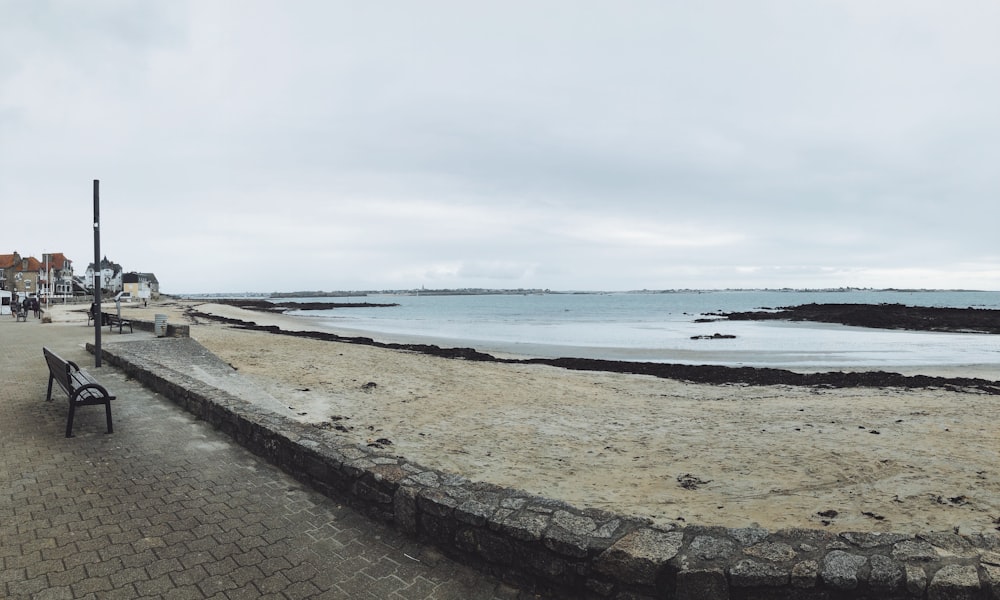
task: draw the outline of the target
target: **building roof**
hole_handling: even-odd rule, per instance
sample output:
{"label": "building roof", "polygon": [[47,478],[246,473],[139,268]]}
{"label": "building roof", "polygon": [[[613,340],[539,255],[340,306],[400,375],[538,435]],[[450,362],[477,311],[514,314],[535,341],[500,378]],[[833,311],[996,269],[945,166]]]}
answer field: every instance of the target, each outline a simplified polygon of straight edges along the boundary
{"label": "building roof", "polygon": [[[12,269],[17,272],[32,271],[44,271],[47,267],[45,263],[33,257],[23,257],[19,253],[15,252],[11,254],[0,254],[0,269]],[[63,269],[69,260],[63,253],[47,253],[42,256],[51,256],[51,268],[55,270]],[[27,268],[25,268],[24,260],[27,260]]]}
{"label": "building roof", "polygon": [[[48,256],[53,270],[61,270],[65,268],[67,262],[69,261],[64,254],[60,252],[61,253],[47,253],[43,255],[43,259]],[[47,267],[43,260],[43,268],[47,268]]]}
{"label": "building roof", "polygon": [[16,263],[20,262],[20,255],[16,252],[12,254],[0,254],[0,268],[5,269],[13,267]]}
{"label": "building roof", "polygon": [[[105,256],[100,262],[100,270],[109,269],[115,272],[122,272],[122,267],[118,264],[111,261]],[[96,270],[94,266],[94,263],[90,263],[87,268],[87,270],[92,272]]]}
{"label": "building roof", "polygon": [[42,262],[33,257],[22,257],[16,253],[9,255],[0,255],[0,268],[6,269],[10,269],[15,272],[40,272],[42,269]]}
{"label": "building roof", "polygon": [[152,284],[158,284],[158,281],[153,273],[142,273],[133,271],[122,275],[122,283],[140,283],[144,282]]}

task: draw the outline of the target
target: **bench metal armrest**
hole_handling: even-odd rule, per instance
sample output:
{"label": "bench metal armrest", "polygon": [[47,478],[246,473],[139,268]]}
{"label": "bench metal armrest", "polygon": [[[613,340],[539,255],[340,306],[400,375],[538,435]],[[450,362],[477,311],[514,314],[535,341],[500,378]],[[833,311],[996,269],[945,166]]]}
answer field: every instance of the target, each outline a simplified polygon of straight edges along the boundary
{"label": "bench metal armrest", "polygon": [[74,390],[71,400],[75,402],[79,402],[82,395],[89,390],[96,390],[101,396],[100,400],[103,404],[104,399],[114,399],[114,398],[103,385],[95,382],[93,383],[89,383],[79,387]]}

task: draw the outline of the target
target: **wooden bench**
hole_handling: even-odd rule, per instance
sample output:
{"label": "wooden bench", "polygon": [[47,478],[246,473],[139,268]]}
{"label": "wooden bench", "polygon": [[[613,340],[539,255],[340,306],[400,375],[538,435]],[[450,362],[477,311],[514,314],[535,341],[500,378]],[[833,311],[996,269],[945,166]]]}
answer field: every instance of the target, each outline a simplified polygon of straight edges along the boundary
{"label": "wooden bench", "polygon": [[43,353],[47,362],[50,374],[46,400],[51,402],[53,381],[57,382],[62,389],[67,393],[69,400],[69,410],[65,434],[67,438],[72,437],[72,429],[76,406],[100,405],[104,404],[106,412],[107,434],[113,433],[112,419],[110,402],[116,398],[111,394],[86,371],[79,368],[74,362],[63,359],[47,348],[43,348]]}
{"label": "wooden bench", "polygon": [[110,333],[116,325],[119,329],[119,333],[123,333],[123,327],[128,326],[131,334],[134,331],[130,320],[124,319],[114,314],[108,313],[102,313],[102,324],[108,324]]}

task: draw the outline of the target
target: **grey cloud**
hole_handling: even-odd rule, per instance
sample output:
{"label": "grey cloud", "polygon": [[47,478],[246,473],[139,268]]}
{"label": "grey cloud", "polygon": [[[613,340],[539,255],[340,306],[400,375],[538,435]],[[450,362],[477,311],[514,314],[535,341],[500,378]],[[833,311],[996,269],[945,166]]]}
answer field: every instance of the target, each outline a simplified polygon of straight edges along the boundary
{"label": "grey cloud", "polygon": [[[718,0],[697,3],[625,2],[390,3],[225,1],[155,2],[0,2],[0,198],[45,207],[51,234],[78,263],[87,261],[90,180],[103,180],[109,256],[136,269],[157,271],[169,289],[204,291],[266,285],[231,274],[277,269],[291,254],[323,260],[322,272],[306,266],[271,285],[337,288],[419,285],[426,276],[442,286],[487,285],[563,288],[714,287],[732,285],[928,285],[1000,288],[992,242],[1000,180],[1000,81],[988,75],[1000,68],[1000,7],[986,0],[967,0],[948,8],[935,2],[742,3]],[[38,255],[53,242],[35,231],[14,231],[4,242]],[[185,267],[207,257],[221,267],[206,277]]]}

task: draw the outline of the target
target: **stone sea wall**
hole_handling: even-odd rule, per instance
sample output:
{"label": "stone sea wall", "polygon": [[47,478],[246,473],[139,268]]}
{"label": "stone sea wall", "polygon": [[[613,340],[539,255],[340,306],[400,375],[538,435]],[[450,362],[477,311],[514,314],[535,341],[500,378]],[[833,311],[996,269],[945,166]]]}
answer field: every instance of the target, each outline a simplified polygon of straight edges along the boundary
{"label": "stone sea wall", "polygon": [[344,442],[331,432],[262,410],[248,402],[138,356],[130,356],[125,344],[102,349],[103,359],[232,437],[235,441],[323,493],[437,548],[456,560],[474,566],[523,589],[561,598],[706,600],[711,599],[798,599],[901,598],[1000,600],[1000,535],[856,533],[833,534],[819,530],[771,530],[694,526],[659,528],[642,519],[579,507],[431,469],[371,447]]}

